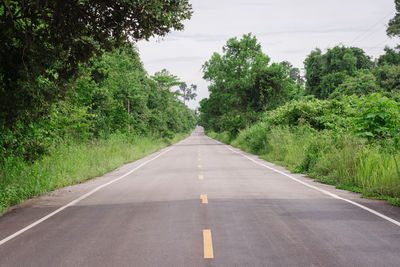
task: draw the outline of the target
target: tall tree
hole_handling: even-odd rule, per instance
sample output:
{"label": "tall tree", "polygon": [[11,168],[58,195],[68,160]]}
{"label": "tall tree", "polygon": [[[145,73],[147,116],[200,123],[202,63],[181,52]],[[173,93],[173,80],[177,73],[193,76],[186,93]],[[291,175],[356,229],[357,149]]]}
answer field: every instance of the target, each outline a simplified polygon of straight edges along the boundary
{"label": "tall tree", "polygon": [[10,125],[25,115],[31,118],[39,117],[51,103],[63,96],[66,90],[66,83],[77,72],[79,64],[88,60],[96,53],[118,47],[125,42],[146,39],[155,35],[163,36],[172,30],[182,30],[184,26],[182,21],[191,17],[192,11],[188,0],[157,0],[153,1],[133,0],[129,1],[123,0],[106,1],[102,0],[82,0],[59,1],[38,0],[34,1],[15,0],[13,1],[1,1],[0,8],[0,123]]}
{"label": "tall tree", "polygon": [[366,55],[362,49],[354,47],[335,46],[324,53],[319,49],[312,51],[308,57],[304,61],[306,73],[305,76],[307,81],[306,84],[306,94],[315,96],[319,98],[327,98],[348,76],[353,77],[358,74],[358,70],[371,70],[374,65],[370,56]]}
{"label": "tall tree", "polygon": [[186,101],[195,99],[197,96],[197,94],[195,93],[197,89],[197,85],[193,84],[189,85],[191,86],[189,88],[186,83],[182,83],[179,87],[179,92],[182,97],[184,104],[186,104]]}
{"label": "tall tree", "polygon": [[223,54],[214,53],[210,60],[206,61],[203,66],[203,78],[210,82],[209,89],[210,95],[208,99],[204,99],[200,104],[201,120],[206,128],[211,128],[217,131],[225,130],[235,134],[241,129],[258,119],[260,112],[274,108],[290,98],[293,92],[297,90],[295,83],[290,77],[286,67],[281,64],[275,64],[269,65],[270,58],[262,52],[261,47],[256,38],[250,34],[243,35],[242,39],[233,38],[229,39],[223,49]]}
{"label": "tall tree", "polygon": [[162,90],[166,90],[170,91],[172,87],[182,85],[183,83],[178,76],[171,74],[168,70],[164,69],[158,72],[157,72],[152,76],[150,77],[155,81],[156,81],[158,85]]}
{"label": "tall tree", "polygon": [[398,36],[399,38],[400,36],[400,0],[395,0],[394,3],[395,1],[396,12],[395,17],[392,18],[389,22],[387,30],[387,34],[392,37]]}
{"label": "tall tree", "polygon": [[304,62],[305,69],[306,73],[305,72],[306,84],[305,89],[306,89],[305,93],[309,95],[314,95],[318,98],[320,94],[319,85],[320,85],[323,74],[323,65],[324,65],[322,57],[322,51],[318,48],[317,48],[311,52],[307,57]]}
{"label": "tall tree", "polygon": [[384,48],[385,54],[381,55],[378,60],[378,64],[381,66],[386,64],[391,65],[400,65],[400,45],[398,45],[394,48],[391,48],[387,46]]}
{"label": "tall tree", "polygon": [[305,81],[304,82],[304,78],[301,76],[300,69],[293,66],[290,62],[286,61],[281,62],[281,64],[286,68],[289,73],[289,77],[294,81],[303,85]]}
{"label": "tall tree", "polygon": [[223,49],[223,54],[214,53],[210,60],[204,63],[203,68],[203,78],[211,82],[209,89],[211,94],[216,93],[227,94],[226,104],[228,109],[234,108],[246,110],[249,103],[247,100],[252,93],[251,91],[254,85],[255,79],[255,74],[267,66],[270,60],[269,57],[262,52],[261,47],[256,38],[250,34],[244,35],[241,40],[234,38],[229,39]]}

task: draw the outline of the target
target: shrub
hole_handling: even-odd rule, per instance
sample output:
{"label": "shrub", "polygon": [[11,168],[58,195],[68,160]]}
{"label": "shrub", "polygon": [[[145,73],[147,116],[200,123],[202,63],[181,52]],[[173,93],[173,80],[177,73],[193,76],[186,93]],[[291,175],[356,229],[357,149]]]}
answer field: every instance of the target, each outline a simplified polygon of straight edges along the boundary
{"label": "shrub", "polygon": [[365,138],[371,141],[374,141],[378,139],[391,138],[397,136],[400,128],[400,109],[399,103],[382,96],[378,93],[374,93],[369,96],[360,99],[357,105],[357,111],[354,115],[353,123],[354,131],[359,137]]}

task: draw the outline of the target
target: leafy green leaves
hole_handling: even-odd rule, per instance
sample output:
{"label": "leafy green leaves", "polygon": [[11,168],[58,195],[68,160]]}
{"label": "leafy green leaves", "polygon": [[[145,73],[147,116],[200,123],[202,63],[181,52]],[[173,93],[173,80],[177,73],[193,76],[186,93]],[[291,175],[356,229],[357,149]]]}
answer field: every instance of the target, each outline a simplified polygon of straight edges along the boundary
{"label": "leafy green leaves", "polygon": [[359,136],[370,140],[388,138],[392,138],[398,134],[400,127],[400,105],[396,102],[380,95],[379,93],[374,93],[367,97],[364,97],[360,99],[357,105],[357,111],[354,115],[354,131]]}
{"label": "leafy green leaves", "polygon": [[194,127],[196,122],[193,112],[177,99],[176,94],[167,89],[149,77],[143,67],[136,48],[130,45],[126,45],[111,52],[106,52],[101,56],[93,58],[90,63],[81,66],[79,78],[70,85],[71,89],[64,100],[50,105],[48,112],[32,122],[18,121],[13,129],[7,128],[0,124],[0,160],[9,157],[22,157],[28,161],[33,161],[42,156],[52,147],[64,143],[83,143],[100,139],[106,139],[116,133],[121,133],[127,135],[156,136],[171,138],[178,132],[186,132]]}
{"label": "leafy green leaves", "polygon": [[367,70],[372,69],[373,63],[370,57],[366,55],[362,49],[354,47],[349,48],[341,46],[336,46],[323,54],[321,50],[317,49],[311,52],[304,62],[306,71],[306,94],[315,96],[315,97],[324,99],[329,97],[342,82],[349,77],[354,77],[357,73],[358,70]]}
{"label": "leafy green leaves", "polygon": [[234,135],[241,129],[249,125],[257,120],[263,111],[274,108],[295,97],[301,93],[301,85],[296,83],[290,76],[289,65],[279,64],[273,64],[269,65],[270,58],[262,52],[261,47],[256,38],[250,34],[242,35],[242,39],[233,38],[229,39],[223,49],[223,54],[214,53],[209,61],[204,63],[203,68],[203,78],[210,82],[209,88],[210,94],[210,98],[200,101],[201,122],[206,128],[210,128],[216,131],[228,131]]}
{"label": "leafy green leaves", "polygon": [[390,20],[388,26],[387,30],[387,34],[392,37],[396,36],[400,36],[400,0],[395,0],[396,12],[395,17]]}
{"label": "leafy green leaves", "polygon": [[184,26],[182,21],[190,19],[192,12],[191,6],[187,0],[158,0],[154,1],[136,0],[129,1],[125,0],[109,1],[98,0],[88,1],[73,0],[69,1],[27,1],[18,0],[14,1],[1,1],[0,7],[0,123],[11,126],[19,119],[35,120],[44,114],[51,104],[63,98],[68,88],[66,84],[78,72],[80,62],[86,62],[95,55],[120,46],[127,42],[145,39],[155,35],[163,36],[172,30],[182,30]]}

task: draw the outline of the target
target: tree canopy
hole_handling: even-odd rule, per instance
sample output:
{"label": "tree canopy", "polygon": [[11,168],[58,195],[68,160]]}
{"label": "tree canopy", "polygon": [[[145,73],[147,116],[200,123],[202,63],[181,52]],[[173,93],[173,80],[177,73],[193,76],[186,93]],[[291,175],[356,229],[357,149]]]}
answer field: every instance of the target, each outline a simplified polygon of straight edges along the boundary
{"label": "tree canopy", "polygon": [[121,46],[124,42],[145,39],[155,35],[163,36],[172,30],[182,30],[184,26],[182,21],[190,18],[192,14],[191,6],[187,0],[158,0],[152,1],[134,0],[130,1],[120,0],[113,1],[93,0],[49,1],[45,0],[29,1],[15,0],[17,1],[1,1],[0,8],[0,119],[9,126],[28,113],[30,118],[39,118],[52,102],[65,96],[66,85],[69,80],[77,71],[80,63],[88,61],[95,53]]}
{"label": "tree canopy", "polygon": [[387,34],[392,37],[398,36],[399,38],[400,36],[400,0],[395,0],[396,12],[395,17],[392,18],[389,22],[387,30]]}
{"label": "tree canopy", "polygon": [[208,99],[203,99],[200,103],[201,121],[207,127],[211,127],[216,130],[227,130],[233,133],[244,127],[255,120],[258,112],[264,111],[278,106],[298,92],[299,88],[291,78],[287,66],[280,64],[269,64],[270,58],[262,52],[261,47],[256,38],[250,34],[243,35],[242,39],[233,38],[229,39],[223,49],[223,54],[214,53],[210,60],[206,61],[203,66],[203,78],[210,82],[209,89],[210,95]]}
{"label": "tree canopy", "polygon": [[381,65],[389,64],[390,65],[400,65],[400,45],[395,46],[397,47],[391,48],[387,46],[384,48],[385,54],[381,55],[378,59],[378,64]]}
{"label": "tree canopy", "polygon": [[69,84],[71,88],[64,99],[50,105],[48,112],[39,117],[36,121],[30,121],[29,124],[20,122],[13,128],[0,127],[0,160],[11,156],[22,157],[26,160],[31,161],[36,159],[47,153],[50,148],[64,142],[74,143],[91,142],[98,140],[108,140],[113,134],[121,134],[127,136],[149,136],[169,138],[180,132],[186,132],[193,128],[195,124],[194,112],[190,110],[179,100],[174,92],[164,89],[162,85],[149,77],[141,62],[137,49],[132,44],[127,44],[117,49],[102,54],[91,59],[89,63],[80,66],[77,78]]}
{"label": "tree canopy", "polygon": [[157,72],[152,76],[151,77],[158,85],[162,90],[171,90],[171,88],[175,86],[179,86],[183,84],[183,82],[175,75],[171,74],[168,70],[164,69],[158,72]]}
{"label": "tree canopy", "polygon": [[358,70],[369,70],[373,68],[374,64],[372,61],[370,56],[366,55],[362,49],[355,47],[334,46],[336,47],[329,49],[323,54],[321,50],[317,48],[310,53],[304,62],[306,72],[305,77],[307,81],[306,84],[306,94],[315,96],[318,98],[326,98],[348,77],[354,77],[357,73]]}
{"label": "tree canopy", "polygon": [[181,96],[184,103],[185,105],[186,103],[186,101],[195,99],[197,97],[197,93],[195,93],[197,89],[197,85],[193,84],[192,83],[189,87],[186,83],[181,83],[183,84],[179,85],[179,90],[178,92]]}

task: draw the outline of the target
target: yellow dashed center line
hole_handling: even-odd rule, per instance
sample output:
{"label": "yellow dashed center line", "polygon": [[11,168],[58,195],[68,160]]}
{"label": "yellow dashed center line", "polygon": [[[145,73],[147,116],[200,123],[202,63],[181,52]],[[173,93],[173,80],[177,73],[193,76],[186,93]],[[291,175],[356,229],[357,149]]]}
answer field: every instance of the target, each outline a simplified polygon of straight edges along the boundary
{"label": "yellow dashed center line", "polygon": [[204,194],[200,195],[201,201],[202,199],[202,204],[208,204],[208,201],[207,194]]}
{"label": "yellow dashed center line", "polygon": [[212,239],[211,230],[209,229],[204,229],[203,232],[203,236],[204,254],[204,258],[214,258],[213,250]]}
{"label": "yellow dashed center line", "polygon": [[[209,229],[204,229],[203,232],[203,238],[204,254],[204,258],[206,259],[210,259],[214,258],[211,230]],[[208,199],[207,194],[201,194],[200,197],[202,204],[208,204]],[[200,151],[198,149],[198,161],[201,161]],[[201,180],[205,179],[204,178],[204,176],[202,175],[198,175],[198,179]],[[198,163],[197,168],[201,169],[203,165],[199,164]]]}

